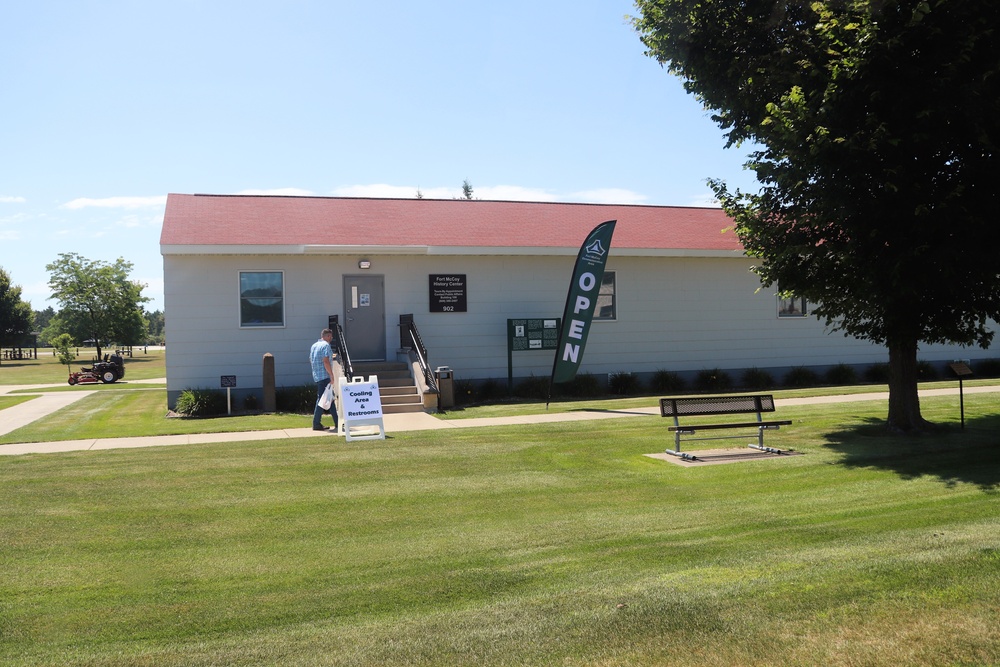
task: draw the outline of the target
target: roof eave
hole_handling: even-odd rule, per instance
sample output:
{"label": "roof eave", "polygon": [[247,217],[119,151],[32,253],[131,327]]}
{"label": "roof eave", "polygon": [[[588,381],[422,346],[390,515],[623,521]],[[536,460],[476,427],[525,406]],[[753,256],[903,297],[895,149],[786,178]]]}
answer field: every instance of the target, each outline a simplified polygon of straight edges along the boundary
{"label": "roof eave", "polygon": [[[567,247],[485,246],[435,246],[413,245],[400,246],[382,245],[292,245],[206,244],[160,244],[161,255],[315,255],[336,256],[364,254],[369,255],[422,255],[445,256],[575,256],[579,248]],[[739,249],[655,248],[631,248],[611,247],[610,256],[633,257],[742,257],[746,254]]]}

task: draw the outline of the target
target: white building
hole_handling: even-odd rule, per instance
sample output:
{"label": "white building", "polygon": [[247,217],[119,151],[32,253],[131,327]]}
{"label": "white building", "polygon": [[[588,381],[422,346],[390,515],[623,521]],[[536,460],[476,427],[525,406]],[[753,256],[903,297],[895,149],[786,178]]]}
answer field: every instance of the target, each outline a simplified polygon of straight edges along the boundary
{"label": "white building", "polygon": [[[306,351],[332,317],[340,323],[352,360],[396,360],[401,356],[400,315],[412,315],[427,352],[429,367],[450,366],[456,379],[475,381],[550,375],[553,350],[509,350],[508,319],[560,319],[578,246],[592,229],[604,220],[617,220],[599,310],[588,339],[580,372],[602,375],[623,370],[642,374],[664,369],[683,375],[717,367],[734,373],[754,367],[780,375],[798,365],[821,370],[841,363],[860,366],[887,361],[886,348],[831,332],[799,301],[781,303],[773,290],[763,289],[722,210],[703,208],[452,200],[188,195],[169,195],[161,235],[168,330],[167,379],[170,405],[184,388],[219,388],[222,375],[236,375],[240,392],[258,392],[262,384],[262,357],[269,352],[274,358],[278,388],[311,383]],[[921,347],[921,361],[946,361],[967,357],[976,350],[939,345]]]}

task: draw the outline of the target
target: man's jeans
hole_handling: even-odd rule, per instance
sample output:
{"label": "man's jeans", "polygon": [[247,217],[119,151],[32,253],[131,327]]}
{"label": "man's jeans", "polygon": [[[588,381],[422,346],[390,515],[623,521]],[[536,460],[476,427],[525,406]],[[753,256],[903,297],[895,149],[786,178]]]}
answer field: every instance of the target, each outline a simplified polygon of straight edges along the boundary
{"label": "man's jeans", "polygon": [[338,419],[335,401],[331,406],[329,411],[325,410],[319,405],[319,401],[331,381],[329,377],[320,381],[316,382],[317,392],[313,420],[313,427],[317,429],[322,428],[321,418],[324,412],[329,412],[333,417],[333,428],[337,431],[338,423]]}

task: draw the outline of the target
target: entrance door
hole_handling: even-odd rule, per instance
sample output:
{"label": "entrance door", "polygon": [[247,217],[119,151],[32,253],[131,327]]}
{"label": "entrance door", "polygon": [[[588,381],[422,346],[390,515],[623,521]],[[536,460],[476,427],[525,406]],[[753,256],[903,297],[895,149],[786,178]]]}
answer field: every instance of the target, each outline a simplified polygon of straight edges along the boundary
{"label": "entrance door", "polygon": [[343,275],[345,316],[344,335],[352,361],[384,361],[386,357],[386,334],[384,292],[384,275]]}

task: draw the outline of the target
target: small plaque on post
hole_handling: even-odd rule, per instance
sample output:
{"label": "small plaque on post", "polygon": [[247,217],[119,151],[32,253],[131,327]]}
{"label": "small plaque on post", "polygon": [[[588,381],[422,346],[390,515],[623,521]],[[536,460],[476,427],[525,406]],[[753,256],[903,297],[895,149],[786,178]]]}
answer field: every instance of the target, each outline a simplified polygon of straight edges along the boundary
{"label": "small plaque on post", "polygon": [[964,413],[964,395],[963,380],[973,374],[971,369],[966,362],[957,361],[949,364],[949,368],[955,373],[959,380],[960,411],[961,423],[961,427],[964,431],[965,424]]}
{"label": "small plaque on post", "polygon": [[223,388],[233,388],[237,386],[237,380],[235,375],[222,375],[220,378],[220,386]]}
{"label": "small plaque on post", "polygon": [[949,363],[949,368],[954,372],[957,377],[962,378],[973,375],[971,368],[964,362],[955,362],[950,364]]}

